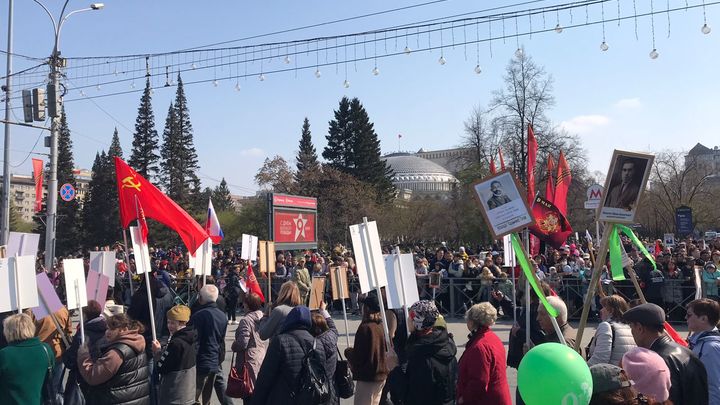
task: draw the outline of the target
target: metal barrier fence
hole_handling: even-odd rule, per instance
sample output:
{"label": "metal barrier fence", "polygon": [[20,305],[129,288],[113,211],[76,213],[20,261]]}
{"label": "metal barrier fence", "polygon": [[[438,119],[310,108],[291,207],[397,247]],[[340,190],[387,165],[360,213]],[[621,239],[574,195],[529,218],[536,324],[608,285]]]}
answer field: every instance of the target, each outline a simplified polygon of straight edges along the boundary
{"label": "metal barrier fence", "polygon": [[[486,286],[479,278],[444,278],[438,288],[430,288],[428,277],[417,277],[417,286],[420,299],[434,299],[438,308],[443,315],[450,318],[462,318],[467,308],[476,303],[490,301],[498,307],[502,307],[504,315],[509,316],[505,311],[510,312],[513,304],[505,305],[492,299],[492,293],[496,288],[496,284]],[[647,299],[665,308],[669,322],[684,322],[687,304],[695,298],[696,289],[691,280],[666,279],[662,292],[662,299]],[[572,320],[580,319],[587,286],[582,280],[575,278],[565,278],[553,286],[557,295],[563,299],[568,308],[568,318]],[[196,300],[197,290],[192,279],[177,279],[171,286],[171,291],[177,304],[191,304]],[[630,280],[624,280],[604,287],[607,293],[621,295],[628,301],[639,298]],[[360,291],[357,280],[350,280],[351,299],[346,300],[346,308],[351,311],[357,309],[357,298],[351,291]],[[288,279],[272,277],[271,282],[271,300],[275,301],[281,286]],[[516,291],[517,305],[522,307],[524,290],[524,286],[519,285]],[[330,281],[325,283],[324,295],[327,303],[331,302]],[[267,278],[259,278],[258,281],[263,291],[267,295]],[[596,315],[599,310],[599,297],[596,297],[591,313]],[[129,280],[123,279],[120,284],[122,289],[127,289]],[[216,283],[222,293],[224,286],[224,280],[220,279]],[[338,301],[330,309],[342,310]]]}

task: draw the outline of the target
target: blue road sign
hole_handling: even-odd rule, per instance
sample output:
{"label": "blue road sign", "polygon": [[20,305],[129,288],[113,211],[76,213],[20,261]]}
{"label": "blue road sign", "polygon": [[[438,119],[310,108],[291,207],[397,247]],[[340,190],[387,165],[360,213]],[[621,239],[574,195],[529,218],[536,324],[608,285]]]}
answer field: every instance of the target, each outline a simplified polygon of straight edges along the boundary
{"label": "blue road sign", "polygon": [[61,186],[59,193],[60,193],[60,195],[61,199],[68,202],[74,199],[76,195],[76,191],[74,187],[70,184],[66,183]]}

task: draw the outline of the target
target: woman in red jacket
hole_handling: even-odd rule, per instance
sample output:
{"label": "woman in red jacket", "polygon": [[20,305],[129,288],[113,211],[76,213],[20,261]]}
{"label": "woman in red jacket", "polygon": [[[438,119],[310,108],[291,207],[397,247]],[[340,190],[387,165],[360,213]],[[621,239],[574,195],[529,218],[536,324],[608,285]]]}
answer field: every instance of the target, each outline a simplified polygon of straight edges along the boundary
{"label": "woman in red jacket", "polygon": [[466,313],[467,326],[470,331],[469,340],[459,362],[459,371],[456,394],[457,404],[468,405],[490,404],[495,405],[508,405],[512,404],[506,372],[505,350],[500,338],[489,329],[495,322],[497,318],[497,311],[488,301],[472,306]]}

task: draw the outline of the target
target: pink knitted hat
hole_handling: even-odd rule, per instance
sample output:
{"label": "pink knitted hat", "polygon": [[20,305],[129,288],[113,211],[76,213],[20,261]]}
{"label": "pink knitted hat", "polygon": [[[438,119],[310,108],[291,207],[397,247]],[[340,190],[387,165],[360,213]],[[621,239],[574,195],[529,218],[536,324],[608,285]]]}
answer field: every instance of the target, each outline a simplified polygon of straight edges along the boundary
{"label": "pink knitted hat", "polygon": [[621,365],[630,379],[633,380],[636,390],[641,393],[654,398],[657,401],[663,402],[669,398],[669,391],[671,384],[669,370],[664,360],[656,353],[648,349],[637,347],[625,353],[622,359]]}

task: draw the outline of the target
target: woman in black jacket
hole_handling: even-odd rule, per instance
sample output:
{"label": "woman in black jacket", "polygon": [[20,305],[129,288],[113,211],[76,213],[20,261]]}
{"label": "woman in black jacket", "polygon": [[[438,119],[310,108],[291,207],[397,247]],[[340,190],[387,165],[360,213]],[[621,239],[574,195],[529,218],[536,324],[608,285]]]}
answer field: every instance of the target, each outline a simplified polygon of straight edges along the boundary
{"label": "woman in black jacket", "polygon": [[321,302],[320,307],[320,312],[312,312],[312,326],[311,333],[317,339],[318,344],[322,344],[324,351],[327,355],[325,363],[325,369],[330,388],[330,399],[326,404],[333,405],[339,404],[339,398],[336,385],[334,379],[335,370],[337,365],[337,355],[338,331],[330,315],[326,310],[326,306],[325,302]]}
{"label": "woman in black jacket", "polygon": [[[83,307],[85,337],[89,350],[90,356],[93,360],[98,358],[101,353],[101,341],[104,337],[107,326],[105,319],[99,315],[101,315],[102,308],[98,302],[94,300],[89,300],[87,306]],[[63,362],[69,371],[68,377],[64,394],[65,401],[69,402],[76,388],[76,381],[84,396],[87,394],[87,383],[79,376],[77,364],[77,354],[81,344],[81,336],[78,332],[73,338],[71,345],[63,355]]]}
{"label": "woman in black jacket", "polygon": [[258,376],[251,403],[253,405],[282,405],[295,403],[293,399],[294,393],[298,391],[301,374],[303,358],[313,347],[322,364],[327,364],[333,353],[327,353],[324,344],[314,338],[310,332],[312,325],[310,310],[304,306],[296,306],[290,312],[286,318],[279,334],[272,338]]}

